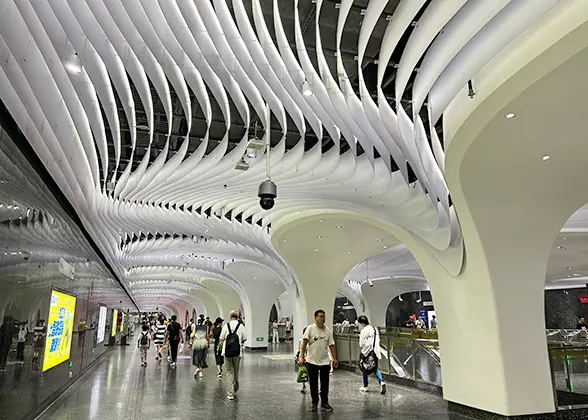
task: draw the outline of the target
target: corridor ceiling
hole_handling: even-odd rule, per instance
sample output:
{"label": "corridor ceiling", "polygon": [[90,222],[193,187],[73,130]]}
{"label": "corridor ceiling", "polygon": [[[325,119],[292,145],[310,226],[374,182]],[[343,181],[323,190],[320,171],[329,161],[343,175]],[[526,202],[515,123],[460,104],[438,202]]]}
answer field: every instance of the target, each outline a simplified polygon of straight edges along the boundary
{"label": "corridor ceiling", "polygon": [[[456,95],[465,95],[463,88],[501,49],[561,1],[555,0],[507,1],[425,0],[138,0],[108,1],[98,0],[21,2],[10,0],[0,2],[0,98],[108,261],[140,306],[151,306],[154,290],[159,300],[187,299],[192,291],[209,289],[199,279],[212,278],[224,281],[242,294],[242,285],[227,264],[247,260],[267,267],[282,277],[285,285],[294,285],[293,273],[271,244],[272,224],[293,212],[333,208],[369,215],[404,228],[437,253],[450,273],[460,272],[464,253],[460,230],[444,178],[443,114]],[[249,157],[248,142],[255,135],[271,146],[269,164],[271,179],[279,186],[275,208],[267,211],[258,206],[257,187],[266,178],[265,149]],[[75,53],[83,65],[80,74],[69,73],[64,65]],[[245,172],[234,168],[243,158],[250,166]]]}

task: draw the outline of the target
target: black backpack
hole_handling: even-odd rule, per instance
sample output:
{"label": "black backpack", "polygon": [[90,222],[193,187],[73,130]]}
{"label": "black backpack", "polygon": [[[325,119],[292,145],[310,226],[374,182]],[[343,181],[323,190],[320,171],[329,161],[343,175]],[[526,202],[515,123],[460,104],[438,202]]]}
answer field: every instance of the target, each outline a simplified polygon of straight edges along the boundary
{"label": "black backpack", "polygon": [[148,333],[142,332],[140,342],[140,344],[144,346],[148,345]]}
{"label": "black backpack", "polygon": [[228,332],[225,342],[225,356],[230,358],[232,357],[236,357],[240,356],[241,343],[237,334],[237,331],[242,324],[238,323],[234,331],[231,331],[230,324],[227,324]]}

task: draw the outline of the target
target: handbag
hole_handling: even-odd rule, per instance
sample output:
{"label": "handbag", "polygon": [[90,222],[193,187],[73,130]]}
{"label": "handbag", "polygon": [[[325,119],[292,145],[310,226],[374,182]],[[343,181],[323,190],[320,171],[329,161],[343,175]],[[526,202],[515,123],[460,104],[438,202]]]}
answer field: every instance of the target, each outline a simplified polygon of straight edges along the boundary
{"label": "handbag", "polygon": [[375,352],[376,336],[377,332],[374,326],[374,337],[372,350],[367,356],[360,352],[359,367],[362,372],[369,373],[373,372],[377,369],[378,365],[378,361]]}
{"label": "handbag", "polygon": [[299,383],[304,383],[308,382],[308,371],[306,366],[304,365],[300,365],[298,370],[297,381]]}

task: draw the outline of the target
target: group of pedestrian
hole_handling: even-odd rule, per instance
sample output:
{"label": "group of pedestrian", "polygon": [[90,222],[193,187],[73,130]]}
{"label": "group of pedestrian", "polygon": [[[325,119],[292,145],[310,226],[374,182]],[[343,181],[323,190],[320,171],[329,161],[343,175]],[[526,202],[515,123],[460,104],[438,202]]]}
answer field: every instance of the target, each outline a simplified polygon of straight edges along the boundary
{"label": "group of pedestrian", "polygon": [[209,317],[200,316],[196,323],[191,319],[184,332],[181,325],[177,322],[177,316],[173,315],[168,323],[163,316],[159,317],[156,325],[151,327],[144,321],[137,342],[141,357],[141,366],[146,368],[148,353],[152,343],[155,345],[156,361],[160,361],[164,358],[162,353],[166,347],[170,354],[168,358],[171,367],[176,367],[178,351],[181,345],[188,343],[192,353],[192,364],[195,368],[194,378],[203,378],[205,370],[208,366],[207,361],[208,351],[212,343],[217,370],[217,378],[222,378],[225,371],[227,378],[227,398],[232,401],[239,389],[239,371],[241,351],[241,346],[246,340],[243,329],[243,324],[237,311],[231,311],[230,316],[230,321],[223,326],[224,320],[218,316],[213,325]]}
{"label": "group of pedestrian", "polygon": [[[147,366],[147,355],[152,340],[156,347],[156,360],[162,360],[162,346],[169,345],[170,353],[170,366],[175,367],[179,344],[189,342],[192,352],[192,363],[195,368],[194,378],[202,378],[207,367],[208,351],[212,343],[217,371],[217,377],[222,378],[226,373],[227,399],[234,400],[239,389],[239,372],[241,356],[241,348],[246,339],[238,311],[231,311],[229,322],[223,325],[224,320],[220,317],[215,320],[214,324],[202,315],[195,323],[192,318],[185,330],[186,335],[182,335],[182,328],[174,314],[167,326],[163,318],[159,318],[157,328],[152,331],[144,324],[138,340],[138,345],[141,351],[142,366]],[[332,413],[333,409],[329,402],[329,379],[333,368],[338,368],[338,363],[333,333],[331,329],[325,325],[326,317],[324,310],[317,310],[314,314],[315,322],[304,329],[300,340],[297,361],[306,371],[311,397],[311,411],[316,412],[319,406],[325,411]],[[361,331],[359,339],[360,355],[359,366],[363,375],[363,385],[360,392],[369,392],[368,380],[369,374],[374,374],[380,384],[380,394],[386,394],[386,385],[378,366],[378,362],[382,355],[378,328],[370,325],[367,317],[363,315],[357,319]],[[306,381],[303,381],[302,392],[306,392]]]}

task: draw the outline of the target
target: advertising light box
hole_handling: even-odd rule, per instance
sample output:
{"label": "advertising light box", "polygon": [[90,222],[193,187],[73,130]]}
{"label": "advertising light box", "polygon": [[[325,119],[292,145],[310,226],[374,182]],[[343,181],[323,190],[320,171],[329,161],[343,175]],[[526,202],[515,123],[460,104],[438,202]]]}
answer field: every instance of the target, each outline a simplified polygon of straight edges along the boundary
{"label": "advertising light box", "polygon": [[113,313],[113,318],[112,327],[111,336],[116,336],[117,328],[118,310],[115,309]]}
{"label": "advertising light box", "polygon": [[106,320],[107,314],[107,307],[104,306],[100,306],[99,313],[98,325],[97,336],[97,344],[98,344],[104,341],[105,335]]}
{"label": "advertising light box", "polygon": [[123,311],[122,316],[120,327],[120,332],[122,333],[124,329],[125,319],[125,314]]}
{"label": "advertising light box", "polygon": [[56,290],[52,290],[48,320],[48,327],[44,352],[43,367],[42,371],[44,372],[66,361],[70,358],[76,302],[76,297]]}

